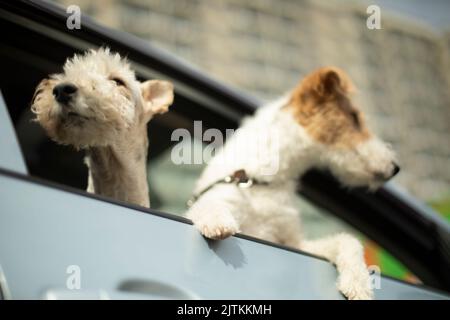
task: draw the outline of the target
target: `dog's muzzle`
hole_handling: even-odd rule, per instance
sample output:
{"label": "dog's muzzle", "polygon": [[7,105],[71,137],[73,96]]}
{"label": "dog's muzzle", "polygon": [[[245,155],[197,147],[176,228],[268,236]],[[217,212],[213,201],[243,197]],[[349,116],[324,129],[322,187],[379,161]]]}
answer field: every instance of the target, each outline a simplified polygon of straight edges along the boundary
{"label": "dog's muzzle", "polygon": [[53,90],[53,94],[57,102],[63,105],[67,105],[73,98],[78,89],[76,86],[70,83],[62,83],[60,84],[55,86]]}

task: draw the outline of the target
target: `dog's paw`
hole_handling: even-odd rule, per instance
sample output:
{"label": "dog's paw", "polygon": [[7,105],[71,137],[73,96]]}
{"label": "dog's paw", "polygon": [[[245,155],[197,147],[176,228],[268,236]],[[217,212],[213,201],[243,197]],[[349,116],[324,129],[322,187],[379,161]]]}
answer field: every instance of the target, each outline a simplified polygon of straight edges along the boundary
{"label": "dog's paw", "polygon": [[217,225],[213,226],[206,224],[205,225],[199,226],[200,231],[205,237],[216,240],[221,240],[231,236],[237,233],[238,229],[234,226]]}
{"label": "dog's paw", "polygon": [[373,291],[370,284],[370,276],[367,270],[363,270],[360,272],[346,272],[340,275],[337,282],[337,287],[340,292],[349,300],[373,300]]}
{"label": "dog's paw", "polygon": [[194,219],[194,224],[201,233],[203,235],[208,238],[217,240],[226,238],[235,234],[239,232],[239,228],[238,224],[233,216],[229,212],[221,210],[217,210],[219,211],[212,212],[198,219]]}

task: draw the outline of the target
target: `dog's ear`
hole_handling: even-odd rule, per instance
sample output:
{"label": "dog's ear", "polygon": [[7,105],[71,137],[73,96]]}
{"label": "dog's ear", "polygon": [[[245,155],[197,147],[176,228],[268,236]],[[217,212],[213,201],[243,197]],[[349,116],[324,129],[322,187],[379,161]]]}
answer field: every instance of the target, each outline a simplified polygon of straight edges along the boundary
{"label": "dog's ear", "polygon": [[329,98],[338,95],[347,95],[353,91],[353,86],[348,76],[340,69],[333,67],[324,67],[313,72],[306,77],[302,82],[299,89],[300,93],[308,96],[312,95],[319,98]]}
{"label": "dog's ear", "polygon": [[326,70],[320,74],[320,82],[318,86],[318,90],[320,91],[322,95],[332,95],[340,92],[344,93],[342,80],[339,74],[339,73],[334,70]]}
{"label": "dog's ear", "polygon": [[143,98],[144,104],[144,110],[145,114],[150,115],[167,112],[169,107],[173,103],[174,95],[174,89],[172,83],[167,81],[159,80],[149,80],[141,83],[141,93]]}
{"label": "dog's ear", "polygon": [[36,99],[43,91],[48,84],[49,83],[49,79],[48,78],[44,78],[44,79],[40,81],[36,88],[30,103],[30,106],[32,106],[32,111],[35,112],[35,110],[33,110],[33,106]]}
{"label": "dog's ear", "polygon": [[[48,100],[53,98],[52,89],[56,81],[56,75],[51,75],[46,78],[40,81],[36,88],[30,103],[31,111],[38,116],[41,113],[43,113],[40,107],[43,105],[47,105],[51,102]],[[39,103],[42,101],[46,101],[48,103]],[[40,115],[42,117],[46,115]]]}

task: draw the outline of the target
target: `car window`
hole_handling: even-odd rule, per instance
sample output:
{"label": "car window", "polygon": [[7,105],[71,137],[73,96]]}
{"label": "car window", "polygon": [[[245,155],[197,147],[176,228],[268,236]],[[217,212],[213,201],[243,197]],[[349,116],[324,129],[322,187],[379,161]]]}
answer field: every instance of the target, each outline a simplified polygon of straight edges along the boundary
{"label": "car window", "polygon": [[[84,12],[103,24],[134,34],[166,49],[215,77],[264,99],[270,100],[286,92],[311,70],[323,65],[336,65],[347,71],[354,80],[358,92],[357,96],[373,130],[397,150],[402,171],[394,180],[415,197],[431,205],[450,220],[448,205],[450,198],[450,146],[448,140],[450,108],[448,61],[450,56],[449,34],[446,28],[450,23],[448,17],[442,19],[437,27],[418,13],[426,11],[440,17],[444,9],[435,3],[424,10],[421,4],[410,4],[411,10],[402,11],[403,6],[385,5],[383,12],[395,12],[392,16],[382,14],[383,26],[380,30],[367,27],[367,4],[363,1],[329,4],[326,0],[310,2],[306,1],[284,2],[272,8],[272,0],[256,4],[251,1],[223,1],[217,8],[209,5],[207,1],[138,1],[110,2],[106,5],[87,1],[57,0],[56,2],[65,6],[75,4]],[[395,13],[406,14],[406,20],[399,19]],[[349,39],[343,49],[341,39]],[[412,12],[419,14],[418,20]],[[449,4],[442,4],[447,10]]]}
{"label": "car window", "polygon": [[[174,165],[171,159],[172,148],[164,151],[156,158],[149,162],[148,169],[149,184],[151,197],[152,207],[159,210],[179,215],[183,215],[187,208],[187,203],[191,196],[197,180],[206,164],[193,165],[187,164]],[[189,147],[194,152],[203,151],[203,146],[201,142],[197,140],[193,140],[189,145],[184,141],[176,143],[178,147]]]}
{"label": "car window", "polygon": [[364,247],[365,259],[367,265],[377,271],[389,276],[414,283],[420,283],[420,280],[388,251],[384,248],[345,222],[326,210],[319,207],[303,198],[298,198],[298,206],[302,215],[305,225],[304,231],[307,237],[313,239],[332,234],[343,232],[352,234],[361,241]]}

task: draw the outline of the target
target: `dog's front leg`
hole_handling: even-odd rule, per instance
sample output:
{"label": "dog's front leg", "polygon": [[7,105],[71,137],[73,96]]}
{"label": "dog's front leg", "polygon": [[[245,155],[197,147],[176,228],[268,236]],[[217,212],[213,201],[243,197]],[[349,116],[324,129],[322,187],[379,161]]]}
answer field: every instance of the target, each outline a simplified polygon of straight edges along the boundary
{"label": "dog's front leg", "polygon": [[187,218],[191,219],[195,227],[206,237],[212,239],[224,239],[239,232],[239,223],[234,214],[236,210],[234,205],[225,197],[221,197],[218,193],[210,192],[212,193],[207,193],[197,200],[189,209],[186,214]]}
{"label": "dog's front leg", "polygon": [[373,292],[370,285],[370,275],[364,261],[363,248],[360,242],[355,238],[348,234],[343,233],[332,236],[315,240],[303,241],[300,246],[300,249],[305,251],[325,258],[336,265],[339,275],[337,282],[338,289],[350,300],[369,300],[373,298]]}

